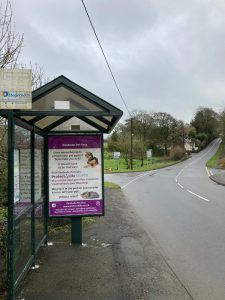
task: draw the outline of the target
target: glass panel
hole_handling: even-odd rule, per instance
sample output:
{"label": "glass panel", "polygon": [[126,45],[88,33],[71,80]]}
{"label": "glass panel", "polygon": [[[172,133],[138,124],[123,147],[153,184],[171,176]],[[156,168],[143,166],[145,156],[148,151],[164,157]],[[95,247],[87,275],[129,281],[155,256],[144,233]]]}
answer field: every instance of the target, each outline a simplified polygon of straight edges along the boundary
{"label": "glass panel", "polygon": [[60,116],[48,116],[44,118],[35,123],[35,126],[37,126],[41,129],[43,129],[48,126],[64,117]]}
{"label": "glass panel", "polygon": [[38,246],[42,240],[44,236],[44,204],[42,203],[39,204],[41,205],[36,206],[35,211],[35,247],[39,247]]}
{"label": "glass panel", "polygon": [[43,137],[36,134],[35,135],[35,165],[34,163],[35,169],[35,202],[37,202],[41,200],[42,197],[43,199],[44,193],[44,139]]}
{"label": "glass panel", "polygon": [[103,118],[111,122],[113,117],[111,116],[103,116]]}
{"label": "glass panel", "polygon": [[61,86],[62,87],[60,87],[44,96],[33,102],[33,109],[36,110],[55,110],[55,101],[68,101],[67,104],[69,101],[69,106],[70,108],[66,110],[77,111],[104,111],[104,108],[93,103],[73,91]]}
{"label": "glass panel", "polygon": [[24,117],[20,117],[27,121],[29,121],[35,118],[35,116],[22,116]]}
{"label": "glass panel", "polygon": [[27,130],[18,126],[15,126],[15,136],[14,159],[14,269],[15,275],[14,280],[16,281],[25,267],[31,256],[31,214],[32,210],[31,197],[31,133]]}
{"label": "glass panel", "polygon": [[32,208],[31,201],[31,149],[30,151],[31,143],[30,133],[29,131],[18,126],[15,126],[15,139],[14,162],[14,215],[15,219],[21,216],[24,212],[29,210]]}
{"label": "glass panel", "polygon": [[37,247],[43,238],[44,236],[44,205],[43,201],[44,197],[44,138],[36,134],[35,135],[35,203],[40,203],[37,205],[35,205],[35,246]]}
{"label": "glass panel", "polygon": [[15,276],[14,277],[14,281],[16,281],[24,269],[31,256],[31,213],[28,213],[22,217],[16,225],[14,225],[14,272]]}
{"label": "glass panel", "polygon": [[85,122],[81,120],[76,117],[74,117],[66,121],[53,129],[51,130],[54,131],[70,131],[72,130],[72,126],[80,126],[80,130],[83,131],[85,130],[90,131],[98,131],[98,130]]}
{"label": "glass panel", "polygon": [[87,116],[86,118],[100,126],[106,129],[108,128],[108,125],[104,123],[96,118],[91,116]]}

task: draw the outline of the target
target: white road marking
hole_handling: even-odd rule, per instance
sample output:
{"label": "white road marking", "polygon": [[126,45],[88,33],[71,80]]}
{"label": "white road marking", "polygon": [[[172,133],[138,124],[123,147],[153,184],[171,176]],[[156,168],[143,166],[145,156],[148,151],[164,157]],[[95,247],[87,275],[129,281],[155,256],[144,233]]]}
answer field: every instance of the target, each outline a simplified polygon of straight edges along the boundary
{"label": "white road marking", "polygon": [[206,171],[208,176],[211,177],[209,176],[213,175],[212,171],[210,170],[206,167]]}
{"label": "white road marking", "polygon": [[214,148],[215,148],[216,145],[221,143],[221,139],[220,139],[216,142],[214,142],[216,143],[212,145],[207,152],[202,155],[186,166],[189,166],[195,163],[200,160],[205,156]]}
{"label": "white road marking", "polygon": [[178,184],[182,189],[183,187],[179,182]]}
{"label": "white road marking", "polygon": [[[180,171],[177,175],[175,180],[178,185],[183,189],[184,189],[188,192],[197,197],[205,201],[209,202],[211,201],[195,193],[190,190],[186,189],[179,183],[178,179],[181,174],[184,170],[185,168],[192,165],[201,159],[209,153],[217,144],[221,142],[221,140],[219,140],[214,144],[212,145],[208,151],[190,163],[180,170]],[[208,175],[208,176],[212,175],[210,170],[209,171],[207,167],[206,166],[206,171]]]}
{"label": "white road marking", "polygon": [[149,172],[144,174],[142,174],[136,177],[132,180],[120,188],[123,189],[132,183],[143,177],[148,175],[152,173],[152,171]]}
{"label": "white road marking", "polygon": [[209,202],[211,201],[207,199],[189,190],[186,191],[193,195],[205,201]]}

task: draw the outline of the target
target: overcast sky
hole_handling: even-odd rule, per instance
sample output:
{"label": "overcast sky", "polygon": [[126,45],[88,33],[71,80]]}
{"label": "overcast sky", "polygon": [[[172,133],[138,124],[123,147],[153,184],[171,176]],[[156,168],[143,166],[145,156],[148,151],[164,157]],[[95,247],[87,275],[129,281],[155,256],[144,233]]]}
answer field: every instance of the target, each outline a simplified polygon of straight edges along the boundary
{"label": "overcast sky", "polygon": [[[200,106],[208,106],[219,112],[225,107],[225,0],[94,0],[85,0],[85,3],[126,103],[130,110],[141,109],[148,111],[158,111],[170,113],[176,118],[189,122],[193,118],[195,110]],[[79,85],[94,93],[123,110],[126,118],[128,114],[117,91],[96,40],[80,0],[11,0],[13,14],[17,32],[24,33],[25,42],[19,60],[29,65],[30,61],[44,67],[45,76],[53,79],[60,75],[64,75]]]}

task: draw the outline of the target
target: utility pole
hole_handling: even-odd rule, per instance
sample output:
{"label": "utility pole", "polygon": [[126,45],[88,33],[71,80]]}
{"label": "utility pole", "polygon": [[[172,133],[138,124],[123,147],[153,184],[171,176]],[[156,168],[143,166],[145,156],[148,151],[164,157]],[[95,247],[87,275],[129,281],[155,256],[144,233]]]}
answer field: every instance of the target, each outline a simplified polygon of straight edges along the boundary
{"label": "utility pole", "polygon": [[130,123],[130,162],[131,170],[133,170],[133,119],[131,116]]}

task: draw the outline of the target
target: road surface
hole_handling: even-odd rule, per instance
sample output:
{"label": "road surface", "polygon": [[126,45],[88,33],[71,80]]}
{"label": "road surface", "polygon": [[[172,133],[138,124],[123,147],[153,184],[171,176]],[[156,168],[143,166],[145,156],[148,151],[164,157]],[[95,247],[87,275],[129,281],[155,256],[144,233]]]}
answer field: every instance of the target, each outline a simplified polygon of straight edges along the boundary
{"label": "road surface", "polygon": [[219,144],[219,140],[215,140],[204,150],[184,162],[164,169],[139,174],[135,173],[129,174],[115,174],[105,175],[105,181],[111,181],[120,184],[126,196],[127,196],[138,215],[142,224],[151,238],[155,241],[160,251],[174,272],[195,300],[199,300],[216,299],[220,300],[225,299],[225,187],[217,184],[209,179],[208,175],[208,171],[205,166],[206,161],[211,157],[216,150]]}

